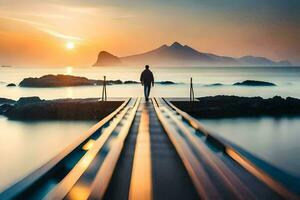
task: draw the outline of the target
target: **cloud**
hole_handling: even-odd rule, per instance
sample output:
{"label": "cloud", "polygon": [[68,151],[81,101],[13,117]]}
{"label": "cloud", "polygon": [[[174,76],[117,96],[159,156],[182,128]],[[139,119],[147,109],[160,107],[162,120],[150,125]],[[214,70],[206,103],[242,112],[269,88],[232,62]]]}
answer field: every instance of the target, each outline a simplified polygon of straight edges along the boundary
{"label": "cloud", "polygon": [[1,16],[0,16],[3,20],[4,19],[10,20],[23,23],[30,25],[34,27],[50,27],[50,26],[45,24],[33,21],[20,18],[11,17]]}
{"label": "cloud", "polygon": [[64,34],[53,29],[55,28],[51,26],[46,24],[30,20],[22,19],[23,18],[7,17],[1,17],[0,15],[1,18],[18,22],[24,23],[31,26],[36,29],[43,32],[48,34],[54,37],[61,39],[67,39],[69,40],[82,41],[86,39],[80,37]]}
{"label": "cloud", "polygon": [[50,29],[44,28],[37,28],[37,29],[46,33],[55,37],[63,39],[73,40],[80,41],[84,40],[84,39],[79,37],[73,36],[68,35],[64,34],[61,33]]}
{"label": "cloud", "polygon": [[24,16],[35,17],[43,18],[54,19],[59,19],[70,20],[73,18],[64,15],[52,14],[45,14],[29,13],[21,13],[20,15]]}

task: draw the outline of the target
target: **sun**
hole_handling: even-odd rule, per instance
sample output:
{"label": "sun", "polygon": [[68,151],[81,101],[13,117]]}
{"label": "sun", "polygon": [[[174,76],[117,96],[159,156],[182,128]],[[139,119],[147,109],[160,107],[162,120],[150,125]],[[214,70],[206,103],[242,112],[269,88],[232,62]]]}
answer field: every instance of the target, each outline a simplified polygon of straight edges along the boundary
{"label": "sun", "polygon": [[66,48],[70,50],[75,48],[75,44],[72,42],[67,42],[66,44]]}

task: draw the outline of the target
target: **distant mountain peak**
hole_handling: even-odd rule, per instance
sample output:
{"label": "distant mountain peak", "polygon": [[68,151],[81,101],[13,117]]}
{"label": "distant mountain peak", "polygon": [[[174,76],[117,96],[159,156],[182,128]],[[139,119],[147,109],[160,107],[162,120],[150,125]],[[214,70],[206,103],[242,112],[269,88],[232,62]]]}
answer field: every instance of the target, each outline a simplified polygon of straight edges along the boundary
{"label": "distant mountain peak", "polygon": [[180,48],[184,46],[182,45],[178,42],[174,42],[171,46],[170,44],[170,47],[175,48],[181,47]]}
{"label": "distant mountain peak", "polygon": [[93,65],[96,66],[109,66],[120,65],[122,63],[120,59],[120,58],[117,57],[110,53],[106,51],[102,51],[98,54],[98,58],[95,64]]}
{"label": "distant mountain peak", "polygon": [[216,55],[214,54],[201,52],[187,45],[183,45],[176,41],[170,45],[163,45],[157,48],[147,52],[130,56],[120,57],[115,56],[107,52],[103,51],[99,53],[97,61],[93,66],[109,66],[132,65],[143,65],[146,63],[151,65],[170,66],[205,66],[214,65],[219,66],[223,65],[236,66],[288,66],[292,64],[285,60],[277,62],[264,57],[253,56],[249,55],[238,58]]}
{"label": "distant mountain peak", "polygon": [[100,51],[99,55],[111,56],[115,56],[110,53],[106,51]]}
{"label": "distant mountain peak", "polygon": [[161,46],[157,49],[167,48],[169,47],[169,46],[165,44]]}

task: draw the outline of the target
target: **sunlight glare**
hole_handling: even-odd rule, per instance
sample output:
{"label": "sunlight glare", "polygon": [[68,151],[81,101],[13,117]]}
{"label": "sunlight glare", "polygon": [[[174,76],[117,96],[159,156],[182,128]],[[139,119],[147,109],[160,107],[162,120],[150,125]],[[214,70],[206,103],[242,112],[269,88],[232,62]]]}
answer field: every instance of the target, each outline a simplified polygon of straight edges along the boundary
{"label": "sunlight glare", "polygon": [[67,42],[66,44],[66,48],[70,50],[70,49],[74,49],[75,45],[73,42]]}
{"label": "sunlight glare", "polygon": [[89,150],[94,146],[95,140],[91,139],[82,147],[83,150],[88,151]]}
{"label": "sunlight glare", "polygon": [[72,75],[73,71],[73,67],[72,66],[68,66],[67,68],[66,66],[66,74],[68,75]]}

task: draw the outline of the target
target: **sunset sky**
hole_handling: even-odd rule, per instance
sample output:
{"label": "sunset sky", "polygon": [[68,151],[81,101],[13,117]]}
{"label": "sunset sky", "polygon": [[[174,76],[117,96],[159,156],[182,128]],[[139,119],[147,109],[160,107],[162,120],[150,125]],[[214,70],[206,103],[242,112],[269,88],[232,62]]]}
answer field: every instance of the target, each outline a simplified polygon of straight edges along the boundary
{"label": "sunset sky", "polygon": [[275,60],[288,59],[294,64],[300,64],[300,0],[294,0],[169,0],[87,0],[83,1],[74,0],[0,0],[0,65],[33,66],[91,66],[95,61],[99,50],[106,50],[117,56],[124,56],[144,52],[158,47],[163,44],[169,44],[175,41],[191,46],[200,51],[236,57],[248,55],[264,56]]}

